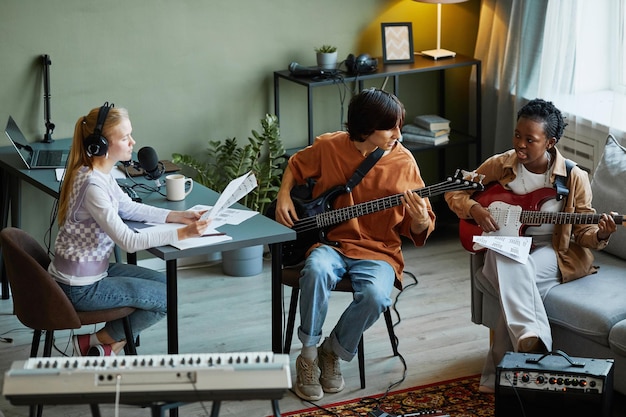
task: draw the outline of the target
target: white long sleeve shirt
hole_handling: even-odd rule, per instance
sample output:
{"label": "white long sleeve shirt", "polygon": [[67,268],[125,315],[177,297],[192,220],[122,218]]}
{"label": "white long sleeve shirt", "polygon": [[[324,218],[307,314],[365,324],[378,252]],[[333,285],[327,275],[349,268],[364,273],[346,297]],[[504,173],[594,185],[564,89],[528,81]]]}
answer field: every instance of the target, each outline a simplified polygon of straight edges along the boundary
{"label": "white long sleeve shirt", "polygon": [[123,220],[129,220],[158,223],[164,223],[170,211],[135,202],[125,194],[111,175],[83,167],[77,174],[71,194],[66,221],[60,228],[55,243],[55,256],[48,269],[57,281],[70,285],[89,285],[106,276],[110,257],[116,243],[124,251],[131,253],[153,247],[165,245],[176,242],[178,238],[176,230],[158,232],[136,233],[125,224]]}

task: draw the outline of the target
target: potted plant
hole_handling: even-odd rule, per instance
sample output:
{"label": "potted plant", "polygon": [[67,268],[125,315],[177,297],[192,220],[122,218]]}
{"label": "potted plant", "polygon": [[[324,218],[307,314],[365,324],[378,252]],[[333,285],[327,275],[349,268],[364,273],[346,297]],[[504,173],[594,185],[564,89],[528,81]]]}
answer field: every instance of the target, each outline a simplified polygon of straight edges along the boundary
{"label": "potted plant", "polygon": [[[221,141],[209,140],[206,152],[201,155],[189,155],[176,153],[172,154],[172,162],[191,168],[196,173],[193,177],[195,181],[217,192],[221,193],[231,180],[251,171],[256,175],[258,186],[240,201],[245,206],[262,214],[266,211],[267,206],[276,198],[284,170],[286,159],[284,147],[280,138],[278,119],[275,115],[266,114],[261,121],[262,133],[252,130],[252,136],[248,138],[248,143],[241,146],[234,137]],[[261,272],[263,264],[263,245],[239,250],[227,251],[222,253],[222,263],[224,271],[229,275],[242,276],[256,275]]]}
{"label": "potted plant", "polygon": [[337,47],[332,45],[325,45],[315,48],[317,63],[318,67],[325,69],[336,69],[337,65]]}

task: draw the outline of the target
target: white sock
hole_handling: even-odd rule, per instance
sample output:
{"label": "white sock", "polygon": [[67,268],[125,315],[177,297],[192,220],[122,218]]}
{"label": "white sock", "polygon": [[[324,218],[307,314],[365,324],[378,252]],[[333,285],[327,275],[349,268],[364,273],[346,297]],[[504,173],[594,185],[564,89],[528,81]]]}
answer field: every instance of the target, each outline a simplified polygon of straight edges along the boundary
{"label": "white sock", "polygon": [[317,348],[314,344],[313,346],[303,346],[302,351],[301,349],[301,354],[305,359],[313,361],[317,358]]}
{"label": "white sock", "polygon": [[98,339],[95,333],[94,333],[90,335],[89,343],[90,341],[90,346],[94,346],[102,344]]}

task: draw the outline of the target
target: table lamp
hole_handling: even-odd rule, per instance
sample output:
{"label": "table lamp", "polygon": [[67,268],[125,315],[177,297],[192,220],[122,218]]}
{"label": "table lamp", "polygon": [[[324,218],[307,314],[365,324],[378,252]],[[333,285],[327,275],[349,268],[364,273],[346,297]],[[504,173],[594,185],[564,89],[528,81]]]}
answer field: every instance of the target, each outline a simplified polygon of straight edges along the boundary
{"label": "table lamp", "polygon": [[437,49],[428,50],[420,52],[425,56],[427,56],[436,60],[440,58],[453,57],[457,54],[456,53],[445,49],[441,49],[441,10],[442,4],[447,4],[458,3],[463,2],[468,0],[413,0],[418,2],[427,3],[437,3]]}

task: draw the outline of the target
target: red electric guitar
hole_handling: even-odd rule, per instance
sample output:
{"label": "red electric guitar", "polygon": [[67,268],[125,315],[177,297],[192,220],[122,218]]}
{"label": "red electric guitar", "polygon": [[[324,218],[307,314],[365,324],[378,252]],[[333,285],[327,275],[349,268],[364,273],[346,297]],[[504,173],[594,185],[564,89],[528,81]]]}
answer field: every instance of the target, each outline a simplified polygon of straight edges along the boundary
{"label": "red electric guitar", "polygon": [[[481,246],[473,244],[473,237],[481,235],[492,236],[522,236],[527,227],[544,224],[597,224],[602,214],[585,213],[543,212],[538,210],[547,200],[556,198],[556,190],[552,188],[542,188],[524,195],[519,195],[507,190],[498,183],[491,184],[483,191],[475,193],[473,198],[489,211],[501,229],[494,232],[484,233],[480,227],[472,219],[461,219],[459,223],[459,233],[462,246],[467,250],[474,253],[485,249]],[[626,225],[626,221],[622,215],[616,215],[612,217],[617,224]]]}

